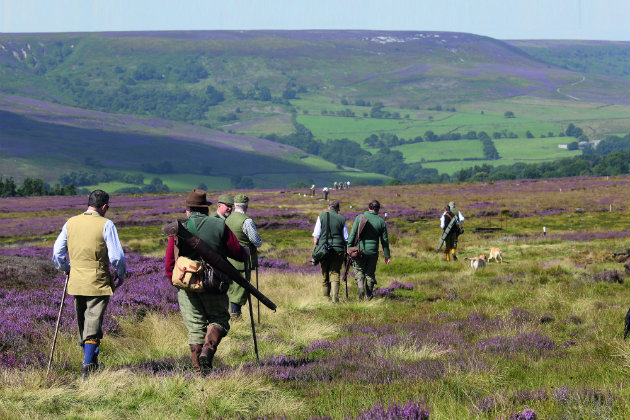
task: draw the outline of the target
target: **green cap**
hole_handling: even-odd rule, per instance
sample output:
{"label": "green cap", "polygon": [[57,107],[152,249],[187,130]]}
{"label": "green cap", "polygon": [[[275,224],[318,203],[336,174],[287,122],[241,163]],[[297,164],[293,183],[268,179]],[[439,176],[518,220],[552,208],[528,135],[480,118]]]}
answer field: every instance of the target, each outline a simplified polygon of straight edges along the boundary
{"label": "green cap", "polygon": [[231,195],[227,194],[223,194],[218,197],[217,202],[225,204],[229,206],[233,206],[234,204],[234,199]]}
{"label": "green cap", "polygon": [[243,194],[238,194],[234,197],[234,201],[235,205],[243,204],[247,204],[249,201],[249,197]]}

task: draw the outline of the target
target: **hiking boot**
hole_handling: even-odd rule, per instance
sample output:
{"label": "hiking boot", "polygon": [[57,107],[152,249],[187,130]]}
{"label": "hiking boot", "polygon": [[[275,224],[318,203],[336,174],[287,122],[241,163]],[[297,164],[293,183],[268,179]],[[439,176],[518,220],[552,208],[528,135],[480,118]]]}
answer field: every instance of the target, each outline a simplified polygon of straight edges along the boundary
{"label": "hiking boot", "polygon": [[212,370],[212,362],[218,346],[221,340],[226,334],[224,329],[216,325],[209,325],[203,346],[198,358],[202,373]]}
{"label": "hiking boot", "polygon": [[201,369],[199,361],[199,356],[201,353],[203,346],[202,344],[189,344],[190,348],[192,360],[193,368],[196,373],[200,373]]}
{"label": "hiking boot", "polygon": [[242,313],[231,313],[230,316],[230,320],[233,321],[237,321],[241,319],[242,317]]}

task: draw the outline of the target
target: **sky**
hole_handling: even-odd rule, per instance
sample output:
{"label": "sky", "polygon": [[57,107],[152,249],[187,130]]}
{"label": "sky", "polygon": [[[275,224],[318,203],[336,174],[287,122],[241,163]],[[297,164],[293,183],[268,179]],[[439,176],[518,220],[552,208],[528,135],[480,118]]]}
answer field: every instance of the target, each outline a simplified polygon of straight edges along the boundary
{"label": "sky", "polygon": [[344,29],[466,32],[504,40],[513,39],[564,39],[630,41],[630,0],[299,0],[0,0],[0,33],[136,31],[153,30],[242,30],[265,29],[287,30],[304,29]]}

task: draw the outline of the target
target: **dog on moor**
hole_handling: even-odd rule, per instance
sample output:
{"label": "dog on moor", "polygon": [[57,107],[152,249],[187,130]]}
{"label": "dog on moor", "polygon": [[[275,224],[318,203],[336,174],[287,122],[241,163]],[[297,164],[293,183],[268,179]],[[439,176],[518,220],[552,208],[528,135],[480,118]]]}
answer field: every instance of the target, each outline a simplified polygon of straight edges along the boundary
{"label": "dog on moor", "polygon": [[502,253],[500,249],[498,248],[490,248],[489,253],[488,262],[493,259],[497,262],[503,263]]}
{"label": "dog on moor", "polygon": [[473,271],[477,271],[478,269],[485,268],[486,266],[486,261],[487,263],[486,256],[482,253],[479,257],[469,258],[467,257],[464,259],[470,261],[471,267]]}

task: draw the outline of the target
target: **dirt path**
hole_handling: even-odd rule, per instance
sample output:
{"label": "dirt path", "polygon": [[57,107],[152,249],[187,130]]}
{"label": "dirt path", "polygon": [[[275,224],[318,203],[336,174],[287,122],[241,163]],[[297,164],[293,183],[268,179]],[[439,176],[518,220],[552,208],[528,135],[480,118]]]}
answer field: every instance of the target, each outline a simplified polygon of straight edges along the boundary
{"label": "dirt path", "polygon": [[[560,90],[561,89],[560,87],[556,89],[557,93],[558,93],[567,97],[571,99],[576,101],[580,101],[581,99],[571,95],[562,93]],[[572,87],[584,82],[586,80],[584,75],[583,77],[582,75],[582,79],[578,81],[571,84],[570,86]]]}

